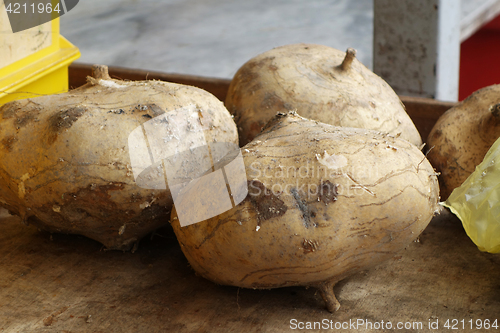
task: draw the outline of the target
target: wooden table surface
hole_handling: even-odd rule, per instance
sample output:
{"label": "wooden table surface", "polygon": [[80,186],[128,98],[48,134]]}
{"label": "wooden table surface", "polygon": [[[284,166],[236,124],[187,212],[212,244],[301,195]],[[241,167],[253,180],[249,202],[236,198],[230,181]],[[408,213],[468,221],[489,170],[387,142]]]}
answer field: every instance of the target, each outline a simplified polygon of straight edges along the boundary
{"label": "wooden table surface", "polygon": [[[101,332],[106,333],[151,332],[327,332],[326,327],[344,326],[343,332],[469,332],[474,331],[495,332],[499,329],[479,330],[449,330],[444,327],[446,320],[463,320],[467,328],[471,322],[500,319],[500,256],[480,252],[466,235],[458,220],[446,211],[434,218],[420,238],[390,260],[369,271],[363,271],[342,281],[334,288],[342,308],[333,315],[326,311],[317,290],[299,287],[268,290],[252,290],[216,285],[194,274],[183,255],[171,229],[167,227],[142,241],[137,252],[104,251],[101,244],[81,236],[50,234],[22,224],[19,218],[2,213],[0,220],[0,332]],[[399,322],[415,329],[396,330]],[[319,322],[314,329],[308,330],[307,322]],[[439,330],[430,329],[429,324],[438,322]],[[363,321],[363,325],[352,326]],[[392,329],[386,327],[390,321]]]}
{"label": "wooden table surface", "polygon": [[[199,332],[328,332],[330,327],[336,332],[497,332],[500,328],[470,329],[470,324],[500,321],[500,256],[480,252],[467,236],[458,220],[446,210],[434,218],[420,238],[390,260],[368,271],[360,272],[340,282],[334,289],[342,308],[334,314],[327,312],[317,290],[299,287],[268,290],[253,290],[217,285],[195,275],[182,253],[171,228],[167,227],[142,240],[137,252],[104,251],[101,244],[81,236],[50,234],[22,224],[20,219],[0,210],[0,332],[114,333]],[[109,74],[125,79],[163,79],[197,86],[208,90],[223,101],[230,81],[226,80],[111,68]],[[401,98],[424,139],[439,116],[454,104],[419,98]],[[70,86],[76,87],[84,83],[91,66],[73,64],[70,68]],[[456,330],[445,328],[446,321],[452,325],[457,321]]]}

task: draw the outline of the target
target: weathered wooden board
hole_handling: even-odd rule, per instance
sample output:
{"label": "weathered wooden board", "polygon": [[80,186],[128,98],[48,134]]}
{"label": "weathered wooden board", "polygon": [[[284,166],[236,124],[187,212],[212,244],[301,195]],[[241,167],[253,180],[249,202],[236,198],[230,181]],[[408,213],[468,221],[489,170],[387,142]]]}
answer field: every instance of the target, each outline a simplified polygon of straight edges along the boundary
{"label": "weathered wooden board", "polygon": [[[269,290],[252,290],[216,285],[194,274],[183,255],[171,229],[167,227],[141,241],[137,252],[104,251],[100,244],[84,237],[41,232],[0,210],[0,332],[65,332],[69,333],[190,332],[321,332],[333,327],[332,331],[353,332],[446,332],[445,324],[447,320],[464,320],[465,331],[494,332],[498,329],[470,329],[467,325],[488,319],[500,321],[500,256],[480,252],[466,235],[459,221],[446,210],[434,219],[418,240],[388,261],[371,270],[361,272],[342,281],[334,288],[342,307],[334,315],[326,311],[320,295],[315,290],[298,287]],[[402,99],[421,131],[425,131],[451,105],[423,99]],[[228,81],[224,80],[157,73],[150,73],[147,77],[196,85],[208,90],[223,100]],[[80,86],[91,68],[87,65],[71,65],[70,70],[71,86]],[[125,79],[144,79],[147,72],[111,68],[110,73]],[[396,330],[398,322],[413,328]],[[308,322],[317,323],[315,329],[305,329]],[[430,326],[438,322],[438,330]]]}
{"label": "weathered wooden board", "polygon": [[[351,326],[341,332],[372,332],[366,321],[376,325],[391,322],[393,329],[375,330],[382,332],[393,332],[398,322],[421,325],[421,329],[401,330],[409,332],[445,332],[444,325],[447,319],[470,320],[500,319],[500,290],[498,279],[500,268],[500,256],[481,253],[466,236],[458,220],[446,212],[434,219],[420,237],[420,242],[415,242],[387,262],[369,271],[361,272],[339,283],[335,288],[341,307],[337,313],[331,314],[325,310],[322,299],[315,290],[297,287],[268,290],[250,290],[216,285],[195,275],[189,267],[171,230],[166,228],[151,238],[144,239],[136,253],[103,250],[100,244],[80,236],[48,234],[23,225],[17,217],[2,217],[0,223],[0,332],[98,332],[109,333],[148,332],[286,332],[303,322],[318,322],[336,325],[364,320],[365,324],[355,328]],[[429,322],[439,322],[439,330],[429,329]],[[462,330],[491,332],[497,330]],[[325,331],[318,327],[310,332]]]}

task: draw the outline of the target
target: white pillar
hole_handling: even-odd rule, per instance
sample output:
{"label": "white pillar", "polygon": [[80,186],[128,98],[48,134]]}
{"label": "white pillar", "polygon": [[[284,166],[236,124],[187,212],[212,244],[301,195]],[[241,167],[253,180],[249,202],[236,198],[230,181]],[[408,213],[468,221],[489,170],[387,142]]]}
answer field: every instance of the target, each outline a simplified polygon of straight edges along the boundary
{"label": "white pillar", "polygon": [[388,82],[399,95],[427,97],[445,101],[457,101],[458,96],[460,46],[460,0],[374,0],[374,46],[373,67],[374,71]]}

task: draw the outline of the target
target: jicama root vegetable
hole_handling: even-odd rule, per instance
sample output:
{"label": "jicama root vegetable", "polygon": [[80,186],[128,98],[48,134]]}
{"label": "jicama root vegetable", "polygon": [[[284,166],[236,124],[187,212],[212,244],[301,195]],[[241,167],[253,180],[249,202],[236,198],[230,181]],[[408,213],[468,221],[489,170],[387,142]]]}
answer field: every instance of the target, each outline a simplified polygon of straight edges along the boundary
{"label": "jicama root vegetable", "polygon": [[427,156],[430,162],[440,174],[441,197],[445,200],[454,189],[460,186],[482,161],[488,150],[500,135],[500,85],[493,85],[479,90],[460,103],[443,114],[438,120],[429,134],[427,142],[430,149]]}
{"label": "jicama root vegetable", "polygon": [[[194,87],[158,81],[144,81],[128,82],[111,79],[105,66],[94,66],[94,77],[89,77],[88,84],[63,94],[46,96],[11,102],[0,107],[0,205],[20,216],[25,222],[53,232],[81,234],[103,243],[108,249],[128,249],[145,235],[168,222],[173,202],[162,168],[162,158],[203,144],[221,142],[238,144],[237,131],[230,114],[216,97],[205,91]],[[195,134],[201,135],[199,142],[182,142]]]}
{"label": "jicama root vegetable", "polygon": [[[312,286],[318,288],[330,312],[336,311],[340,306],[333,292],[333,287],[337,282],[358,271],[366,269],[387,260],[418,237],[428,224],[438,208],[439,191],[437,177],[432,167],[420,150],[408,141],[370,130],[332,126],[303,118],[293,113],[279,115],[267,125],[262,134],[241,149],[246,169],[248,195],[240,204],[222,214],[201,222],[182,227],[179,217],[173,209],[171,223],[184,253],[193,269],[201,276],[219,284],[262,289],[292,286]],[[192,208],[200,210],[205,208],[200,205]]]}
{"label": "jicama root vegetable", "polygon": [[275,48],[251,59],[238,70],[231,82],[225,104],[230,113],[234,115],[239,131],[240,143],[241,147],[255,138],[267,122],[278,112],[286,112],[294,110],[301,116],[329,124],[339,126],[371,129],[394,135],[398,135],[419,147],[422,143],[420,135],[407,113],[400,99],[389,85],[355,58],[355,50],[351,48],[344,52],[326,46],[311,44],[292,44]]}

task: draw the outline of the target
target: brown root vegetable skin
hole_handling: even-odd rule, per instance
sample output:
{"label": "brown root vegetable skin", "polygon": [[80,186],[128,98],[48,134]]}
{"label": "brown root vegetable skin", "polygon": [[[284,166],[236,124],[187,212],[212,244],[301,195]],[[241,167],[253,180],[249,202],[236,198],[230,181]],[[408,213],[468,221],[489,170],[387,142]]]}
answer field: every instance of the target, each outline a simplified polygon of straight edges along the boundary
{"label": "brown root vegetable skin", "polygon": [[278,112],[287,112],[293,110],[303,117],[338,126],[370,129],[396,135],[418,146],[422,144],[419,132],[406,112],[403,104],[391,87],[382,79],[368,69],[355,58],[355,50],[350,48],[345,52],[321,45],[309,44],[292,44],[275,48],[251,59],[238,70],[231,82],[225,102],[227,108],[234,116],[238,127],[241,146],[249,142],[258,135],[262,128]]}
{"label": "brown root vegetable skin", "polygon": [[450,109],[439,118],[430,133],[427,139],[429,150],[427,157],[431,163],[440,174],[439,178],[441,189],[442,200],[446,200],[454,189],[460,186],[482,161],[486,153],[492,145],[500,136],[500,85],[493,85],[481,89],[475,92],[462,102]]}
{"label": "brown root vegetable skin", "polygon": [[[11,212],[21,216],[25,222],[52,232],[81,234],[101,242],[109,249],[128,249],[145,235],[168,222],[173,202],[169,189],[150,189],[141,187],[136,183],[129,149],[129,134],[149,120],[186,106],[194,108],[210,130],[205,131],[207,142],[231,142],[236,145],[238,140],[236,127],[228,112],[216,97],[205,91],[194,87],[158,81],[146,81],[126,82],[109,78],[106,66],[96,66],[88,84],[64,94],[46,96],[11,102],[0,107],[0,204]],[[166,184],[162,173],[161,180]]]}
{"label": "brown root vegetable skin", "polygon": [[182,228],[174,209],[171,222],[182,249],[193,269],[200,275],[216,283],[247,288],[272,288],[292,286],[312,286],[319,289],[329,311],[333,312],[340,306],[333,292],[333,286],[339,281],[355,272],[369,268],[390,258],[419,236],[436,212],[438,205],[439,189],[436,175],[432,167],[418,148],[409,142],[370,130],[337,127],[312,121],[292,113],[279,116],[265,128],[262,134],[242,149],[248,183],[248,196],[239,205],[216,217]]}

